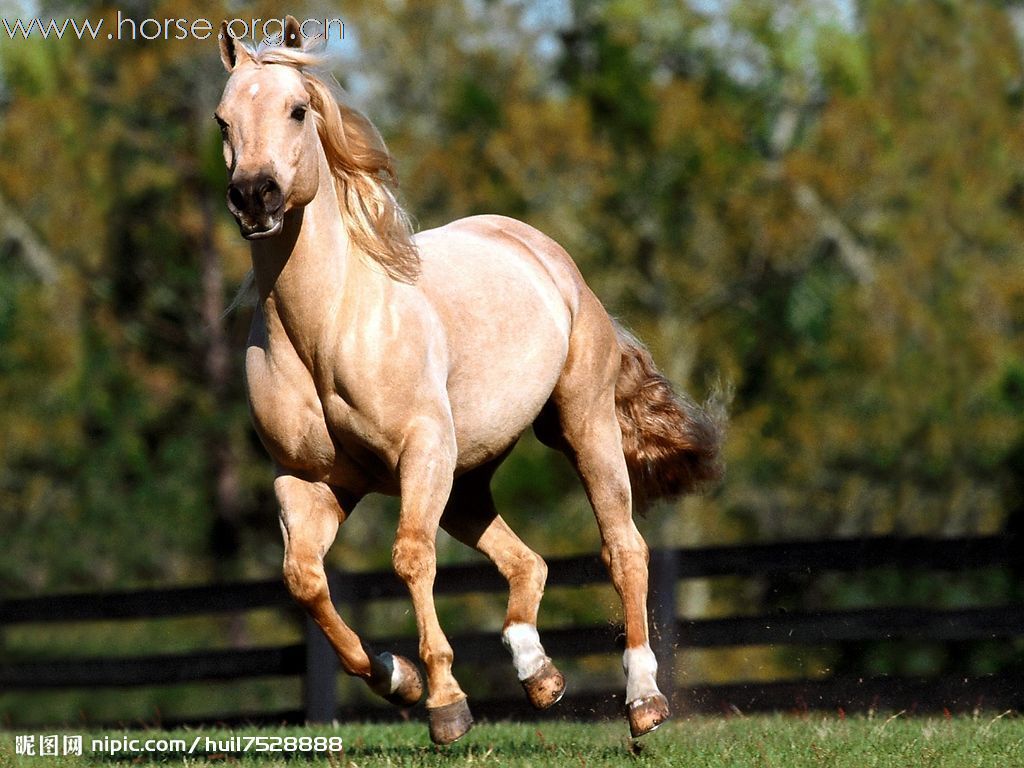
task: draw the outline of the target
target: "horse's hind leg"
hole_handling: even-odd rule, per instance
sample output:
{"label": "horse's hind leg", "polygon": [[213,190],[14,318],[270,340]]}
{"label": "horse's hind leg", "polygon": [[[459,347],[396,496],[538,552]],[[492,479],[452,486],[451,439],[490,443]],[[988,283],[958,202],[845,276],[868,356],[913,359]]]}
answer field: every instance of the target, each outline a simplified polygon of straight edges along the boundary
{"label": "horse's hind leg", "polygon": [[465,474],[456,480],[441,524],[453,537],[484,554],[493,562],[509,584],[509,601],[502,635],[504,643],[512,655],[517,674],[532,705],[538,709],[548,708],[561,700],[565,687],[564,678],[543,650],[536,627],[538,612],[548,569],[542,558],[525,544],[496,512],[490,488],[490,481],[499,461]]}
{"label": "horse's hind leg", "polygon": [[348,511],[344,510],[332,490],[323,483],[311,483],[283,473],[276,478],[274,487],[280,506],[281,525],[285,548],[284,565],[284,579],[289,592],[307,611],[324,632],[338,655],[344,670],[350,675],[363,678],[374,691],[392,703],[402,706],[412,706],[422,697],[423,685],[418,670],[408,659],[388,653],[374,655],[368,651],[354,631],[347,626],[335,609],[330,597],[323,559]]}
{"label": "horse's hind leg", "polygon": [[[621,363],[621,354],[614,329],[607,315],[595,298],[592,303],[582,307],[570,343],[569,359],[552,397],[559,433],[557,443],[571,459],[582,481],[596,516],[602,540],[602,557],[623,605],[627,646],[623,659],[627,680],[626,701],[632,736],[638,736],[657,728],[669,715],[668,702],[656,685],[657,664],[649,643],[646,603],[648,584],[648,548],[633,522],[630,480],[622,448],[622,435],[617,416],[614,394]],[[538,424],[538,435],[551,431],[550,423]]]}
{"label": "horse's hind leg", "polygon": [[595,512],[602,540],[602,557],[623,605],[627,647],[622,660],[627,679],[626,702],[632,735],[640,736],[659,726],[669,715],[668,703],[656,684],[657,663],[649,643],[646,601],[648,586],[648,548],[632,520],[629,478],[621,448],[621,438],[613,404],[610,396],[606,405],[595,404],[587,417],[565,431],[574,462]]}

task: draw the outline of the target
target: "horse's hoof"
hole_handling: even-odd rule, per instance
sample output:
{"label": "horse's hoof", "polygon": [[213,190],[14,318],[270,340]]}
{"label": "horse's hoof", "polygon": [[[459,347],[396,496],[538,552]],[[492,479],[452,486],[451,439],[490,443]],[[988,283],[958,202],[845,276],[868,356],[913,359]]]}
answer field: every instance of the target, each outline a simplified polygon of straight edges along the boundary
{"label": "horse's hoof", "polygon": [[670,717],[669,704],[665,696],[659,693],[654,695],[641,698],[629,703],[627,707],[631,736],[636,738],[651,732],[657,728]]}
{"label": "horse's hoof", "polygon": [[450,704],[434,708],[428,707],[430,736],[434,744],[445,745],[455,742],[469,731],[473,724],[473,719],[468,706],[467,700],[464,698]]}
{"label": "horse's hoof", "polygon": [[376,659],[380,664],[379,671],[375,670],[375,677],[381,681],[373,686],[374,690],[390,703],[403,708],[411,707],[418,703],[423,696],[424,686],[423,680],[418,668],[415,664],[405,657],[388,653],[383,653]]}
{"label": "horse's hoof", "polygon": [[531,704],[536,709],[541,710],[549,708],[561,700],[565,691],[565,680],[562,674],[549,659],[540,670],[521,682]]}

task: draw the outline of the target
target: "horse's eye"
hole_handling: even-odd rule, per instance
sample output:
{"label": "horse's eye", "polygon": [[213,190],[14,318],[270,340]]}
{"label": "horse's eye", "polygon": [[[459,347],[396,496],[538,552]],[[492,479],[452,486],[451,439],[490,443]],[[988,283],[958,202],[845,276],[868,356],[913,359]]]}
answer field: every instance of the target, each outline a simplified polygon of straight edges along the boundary
{"label": "horse's eye", "polygon": [[299,122],[303,122],[305,118],[307,110],[306,106],[296,106],[291,112],[291,118]]}

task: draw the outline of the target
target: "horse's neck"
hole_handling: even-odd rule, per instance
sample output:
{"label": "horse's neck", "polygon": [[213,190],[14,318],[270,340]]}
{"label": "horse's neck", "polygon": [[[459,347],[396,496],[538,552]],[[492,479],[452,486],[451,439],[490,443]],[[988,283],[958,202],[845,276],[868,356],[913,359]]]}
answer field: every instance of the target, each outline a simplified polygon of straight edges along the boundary
{"label": "horse's neck", "polygon": [[332,174],[321,148],[318,190],[313,200],[304,208],[292,210],[285,217],[282,230],[276,237],[252,242],[252,259],[257,290],[269,334],[284,333],[307,364],[311,363],[326,323],[331,319],[350,275],[355,258],[340,212]]}

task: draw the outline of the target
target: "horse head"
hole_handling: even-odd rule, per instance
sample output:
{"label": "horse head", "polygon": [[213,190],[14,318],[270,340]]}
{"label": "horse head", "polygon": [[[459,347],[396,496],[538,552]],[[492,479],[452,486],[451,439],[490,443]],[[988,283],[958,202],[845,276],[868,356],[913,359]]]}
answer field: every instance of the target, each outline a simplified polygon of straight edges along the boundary
{"label": "horse head", "polygon": [[[259,57],[233,38],[223,23],[220,35],[221,58],[230,75],[215,115],[223,136],[223,152],[229,175],[227,206],[237,221],[243,238],[252,239],[270,237],[278,233],[288,212],[306,206],[315,196],[319,184],[318,137],[306,78],[291,60]],[[284,28],[284,47],[301,56],[303,42],[298,22],[289,15]]]}

